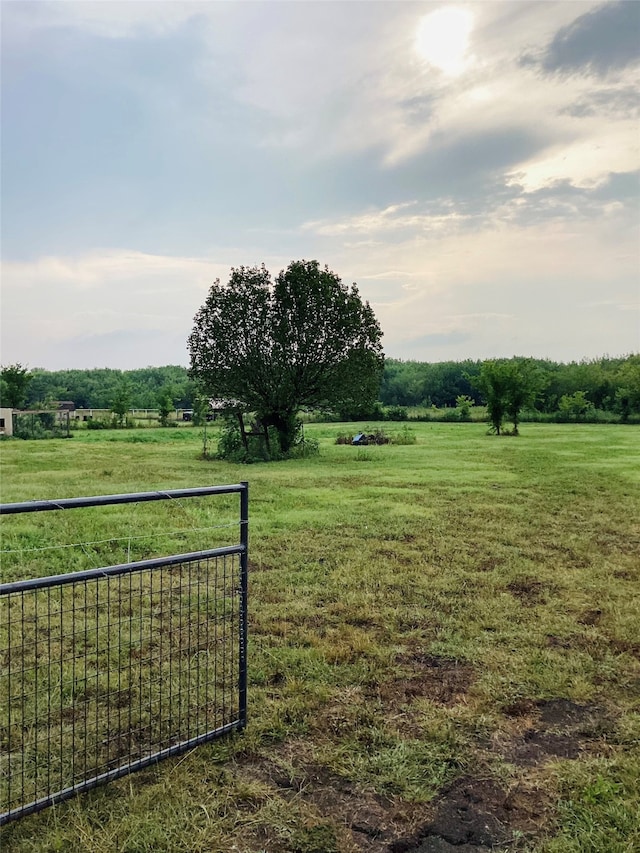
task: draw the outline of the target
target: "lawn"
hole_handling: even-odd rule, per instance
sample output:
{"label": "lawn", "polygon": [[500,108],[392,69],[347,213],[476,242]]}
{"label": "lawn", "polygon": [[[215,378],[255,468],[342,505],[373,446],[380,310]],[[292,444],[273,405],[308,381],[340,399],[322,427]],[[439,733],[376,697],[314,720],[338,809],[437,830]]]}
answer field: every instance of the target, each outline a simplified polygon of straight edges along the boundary
{"label": "lawn", "polygon": [[[320,440],[320,456],[248,467],[201,460],[202,433],[196,428],[79,432],[70,440],[2,442],[2,502],[187,487],[249,480],[251,494],[249,727],[231,740],[204,747],[4,828],[0,846],[6,851],[113,851],[333,853],[508,849],[541,853],[630,853],[640,848],[640,447],[637,428],[625,426],[524,424],[519,438],[489,436],[482,424],[412,423],[416,444],[360,448],[334,445],[336,435],[363,425],[308,424],[305,433]],[[3,580],[118,562],[113,540],[135,556],[186,550],[222,541],[234,520],[235,504],[231,501],[159,509],[160,504],[25,517],[3,524],[3,550],[96,541],[94,546],[3,554]]]}

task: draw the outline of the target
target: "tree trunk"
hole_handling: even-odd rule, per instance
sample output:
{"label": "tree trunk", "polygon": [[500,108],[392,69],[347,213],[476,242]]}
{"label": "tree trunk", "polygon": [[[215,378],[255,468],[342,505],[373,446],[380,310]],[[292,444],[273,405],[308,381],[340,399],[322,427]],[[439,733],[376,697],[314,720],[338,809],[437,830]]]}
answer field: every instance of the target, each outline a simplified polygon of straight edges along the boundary
{"label": "tree trunk", "polygon": [[274,412],[262,418],[263,422],[266,426],[273,426],[277,431],[281,451],[286,454],[291,448],[295,441],[297,430],[297,425],[296,412]]}

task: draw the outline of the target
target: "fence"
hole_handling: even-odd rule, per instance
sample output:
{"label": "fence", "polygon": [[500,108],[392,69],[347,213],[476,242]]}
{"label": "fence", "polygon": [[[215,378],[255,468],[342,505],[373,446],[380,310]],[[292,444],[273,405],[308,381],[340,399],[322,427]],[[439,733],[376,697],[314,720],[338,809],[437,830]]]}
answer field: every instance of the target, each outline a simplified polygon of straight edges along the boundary
{"label": "fence", "polygon": [[233,493],[240,495],[240,542],[229,546],[0,585],[0,825],[220,737],[246,725],[247,636],[248,483],[236,485],[0,505],[0,514],[73,509],[85,507]]}
{"label": "fence", "polygon": [[12,433],[14,437],[23,439],[70,438],[70,414],[68,410],[40,410],[38,411],[14,411],[12,415]]}

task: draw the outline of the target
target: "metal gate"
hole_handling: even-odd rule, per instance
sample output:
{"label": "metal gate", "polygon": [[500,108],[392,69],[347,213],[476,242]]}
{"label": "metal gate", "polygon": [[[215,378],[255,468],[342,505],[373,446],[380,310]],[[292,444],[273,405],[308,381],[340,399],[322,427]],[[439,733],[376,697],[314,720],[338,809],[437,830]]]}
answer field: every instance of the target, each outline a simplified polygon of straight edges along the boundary
{"label": "metal gate", "polygon": [[229,546],[0,585],[0,824],[31,813],[246,726],[247,649],[248,483],[234,485],[0,505],[0,515],[239,493],[240,542]]}

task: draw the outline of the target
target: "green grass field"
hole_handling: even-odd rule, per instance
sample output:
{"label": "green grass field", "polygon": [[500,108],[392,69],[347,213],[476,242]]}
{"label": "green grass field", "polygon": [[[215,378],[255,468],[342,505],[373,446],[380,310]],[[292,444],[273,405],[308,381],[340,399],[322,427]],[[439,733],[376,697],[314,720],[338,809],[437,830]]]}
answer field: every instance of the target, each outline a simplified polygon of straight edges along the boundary
{"label": "green grass field", "polygon": [[[518,850],[539,853],[629,853],[640,849],[640,448],[638,428],[624,426],[524,424],[519,438],[488,436],[484,424],[412,423],[416,444],[360,448],[334,445],[337,434],[363,426],[308,424],[305,433],[320,440],[319,457],[243,467],[201,460],[202,432],[196,428],[79,432],[70,440],[1,443],[2,502],[187,487],[249,480],[251,493],[249,726],[242,735],[197,750],[6,827],[0,836],[2,851],[117,851],[319,853]],[[3,550],[32,549],[3,555],[3,580],[55,573],[160,553],[197,549],[236,534],[234,500],[183,506],[142,505],[105,512],[46,513],[3,521]],[[43,551],[47,546],[90,542],[97,545]]]}

